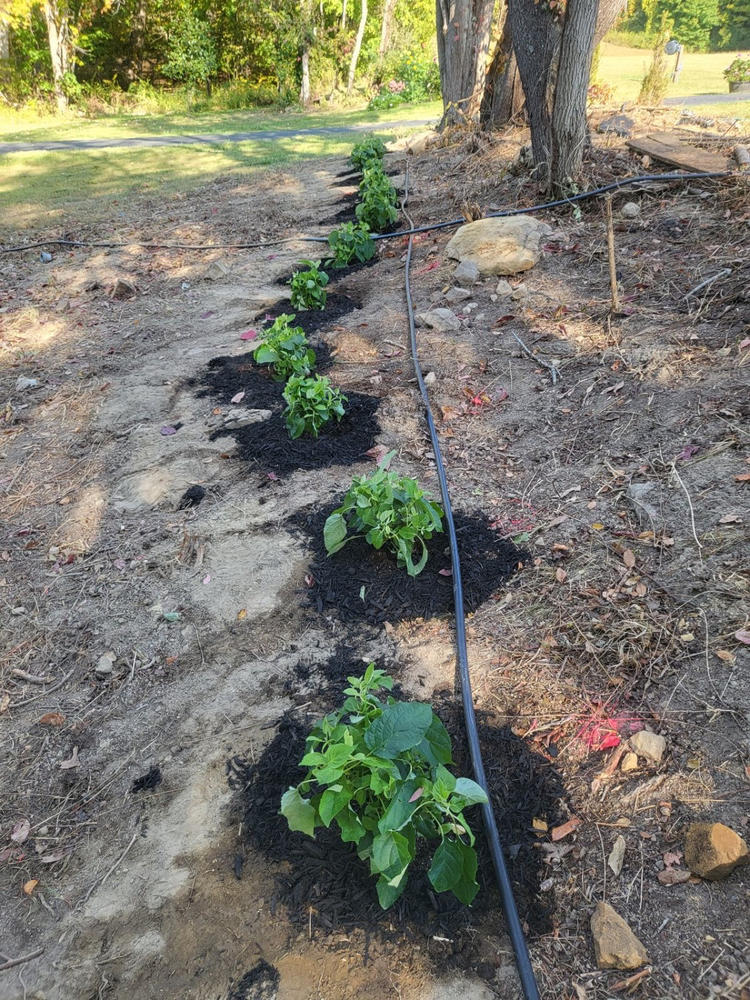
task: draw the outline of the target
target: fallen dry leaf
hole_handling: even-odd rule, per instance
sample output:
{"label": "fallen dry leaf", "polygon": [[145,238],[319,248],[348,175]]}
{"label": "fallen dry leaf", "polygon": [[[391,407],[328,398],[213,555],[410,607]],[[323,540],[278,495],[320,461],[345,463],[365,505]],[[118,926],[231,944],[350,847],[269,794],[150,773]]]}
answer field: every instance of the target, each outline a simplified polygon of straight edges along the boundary
{"label": "fallen dry leaf", "polygon": [[551,838],[554,843],[566,837],[570,834],[575,831],[582,821],[580,818],[574,816],[565,823],[553,828],[551,832]]}
{"label": "fallen dry leaf", "polygon": [[686,869],[679,869],[670,866],[657,873],[657,878],[660,883],[667,886],[682,884],[688,881],[690,877],[690,871]]}
{"label": "fallen dry leaf", "polygon": [[742,523],[741,515],[735,512],[730,512],[720,517],[718,523],[721,524],[729,524]]}
{"label": "fallen dry leaf", "polygon": [[31,829],[29,820],[24,818],[16,822],[13,827],[9,838],[16,844],[23,844],[27,839]]}
{"label": "fallen dry leaf", "polygon": [[742,473],[744,474],[739,474],[735,476],[735,481],[740,482],[750,482],[750,473]]}
{"label": "fallen dry leaf", "polygon": [[56,726],[62,726],[65,721],[65,717],[59,712],[47,712],[37,722],[41,725]]}
{"label": "fallen dry leaf", "polygon": [[51,864],[62,860],[68,856],[69,852],[63,849],[42,856],[39,860],[44,864]]}
{"label": "fallen dry leaf", "polygon": [[555,574],[556,578],[559,583],[564,583],[567,577],[567,572],[560,567],[558,567]]}
{"label": "fallen dry leaf", "polygon": [[735,638],[740,642],[747,645],[750,645],[750,630],[740,629],[735,634]]}
{"label": "fallen dry leaf", "polygon": [[626,846],[626,841],[622,835],[618,835],[608,858],[608,866],[617,877],[622,870]]}
{"label": "fallen dry leaf", "polygon": [[38,879],[31,879],[24,883],[23,887],[23,891],[27,896],[31,896],[39,881]]}
{"label": "fallen dry leaf", "polygon": [[623,553],[623,561],[626,567],[630,569],[635,566],[636,560],[634,553],[631,549],[626,549]]}
{"label": "fallen dry leaf", "polygon": [[245,391],[243,390],[233,396],[230,401],[233,404],[238,404],[244,399],[245,395]]}
{"label": "fallen dry leaf", "polygon": [[4,693],[0,699],[0,714],[4,713],[8,708],[10,704],[10,695]]}
{"label": "fallen dry leaf", "polygon": [[388,449],[383,445],[376,445],[365,452],[365,454],[379,464],[387,453]]}
{"label": "fallen dry leaf", "polygon": [[674,852],[667,852],[663,854],[663,861],[666,867],[675,865],[680,863],[683,857],[683,853],[679,850]]}
{"label": "fallen dry leaf", "polygon": [[247,612],[246,608],[242,608],[237,614],[237,620],[244,620],[247,616]]}
{"label": "fallen dry leaf", "polygon": [[71,756],[69,759],[62,762],[59,765],[61,769],[71,769],[77,767],[79,763],[78,754],[78,747],[74,746]]}
{"label": "fallen dry leaf", "polygon": [[733,663],[735,662],[735,658],[733,654],[727,650],[721,649],[716,651],[716,656],[724,662]]}

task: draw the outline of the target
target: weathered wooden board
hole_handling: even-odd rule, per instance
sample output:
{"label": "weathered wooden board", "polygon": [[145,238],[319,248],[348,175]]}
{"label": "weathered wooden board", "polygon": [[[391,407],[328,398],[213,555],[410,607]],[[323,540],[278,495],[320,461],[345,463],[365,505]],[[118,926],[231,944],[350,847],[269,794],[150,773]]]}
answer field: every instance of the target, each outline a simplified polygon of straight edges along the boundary
{"label": "weathered wooden board", "polygon": [[725,171],[728,165],[726,157],[685,143],[674,134],[654,132],[628,140],[627,145],[636,152],[649,155],[653,158],[687,171],[704,172]]}

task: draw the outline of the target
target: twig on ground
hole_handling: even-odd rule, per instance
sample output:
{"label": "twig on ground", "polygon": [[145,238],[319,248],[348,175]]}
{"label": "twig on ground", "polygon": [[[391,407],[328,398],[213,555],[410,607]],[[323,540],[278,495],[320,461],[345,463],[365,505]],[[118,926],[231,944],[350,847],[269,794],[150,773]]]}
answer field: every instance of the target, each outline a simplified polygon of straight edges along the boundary
{"label": "twig on ground", "polygon": [[96,888],[101,887],[124,859],[132,847],[138,835],[138,830],[136,830],[127,846],[115,862],[105,874],[102,878],[94,881],[78,905],[84,905],[88,900]]}
{"label": "twig on ground", "polygon": [[725,268],[714,275],[703,281],[687,292],[684,297],[686,301],[691,296],[695,294],[702,289],[710,285],[720,278],[728,276],[732,274],[732,268]]}
{"label": "twig on ground", "polygon": [[607,194],[605,200],[606,209],[607,229],[608,259],[611,291],[612,307],[612,312],[616,313],[620,313],[620,304],[617,278],[612,205],[611,195]]}
{"label": "twig on ground", "polygon": [[2,964],[0,964],[0,971],[5,971],[30,961],[42,955],[44,951],[44,947],[40,947],[25,955],[10,959],[9,959]]}
{"label": "twig on ground", "polygon": [[526,355],[550,371],[552,384],[555,385],[560,375],[559,371],[553,364],[542,359],[527,347],[527,346],[514,331],[513,336],[519,344]]}
{"label": "twig on ground", "polygon": [[699,553],[699,557],[702,563],[702,544],[698,538],[696,528],[693,504],[688,490],[678,471],[674,462],[671,462],[671,470],[681,487],[686,496],[689,509],[692,533]]}

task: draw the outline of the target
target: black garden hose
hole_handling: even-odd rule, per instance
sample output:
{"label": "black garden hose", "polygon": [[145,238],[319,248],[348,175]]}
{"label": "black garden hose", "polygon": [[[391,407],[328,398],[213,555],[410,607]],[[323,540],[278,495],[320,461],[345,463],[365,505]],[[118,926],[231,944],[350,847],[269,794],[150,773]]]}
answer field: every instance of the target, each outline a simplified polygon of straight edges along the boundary
{"label": "black garden hose", "polygon": [[455,616],[455,635],[461,691],[468,742],[475,779],[489,797],[482,807],[483,820],[521,983],[526,1000],[541,1000],[504,858],[498,830],[490,800],[477,729],[468,660],[462,580],[457,538],[444,464],[426,386],[418,357],[416,330],[411,292],[410,273],[414,232],[418,232],[405,207],[408,196],[408,164],[402,208],[410,226],[405,266],[405,285],[411,352],[416,376],[423,403],[434,455],[450,545]]}
{"label": "black garden hose", "polygon": [[[139,247],[145,249],[197,251],[257,249],[276,246],[286,243],[299,242],[328,243],[327,237],[313,236],[296,236],[251,243],[193,245],[177,243],[146,243],[137,241],[117,242],[85,241],[50,238],[26,244],[0,248],[0,253],[15,253],[50,246],[115,249],[130,247]],[[686,181],[719,178],[744,175],[731,171],[718,172],[646,174],[623,178],[602,186],[560,199],[523,208],[510,208],[487,214],[485,218],[504,217],[541,211],[573,203],[639,183]],[[384,234],[373,234],[373,240],[389,239],[460,226],[468,220],[461,218]]]}

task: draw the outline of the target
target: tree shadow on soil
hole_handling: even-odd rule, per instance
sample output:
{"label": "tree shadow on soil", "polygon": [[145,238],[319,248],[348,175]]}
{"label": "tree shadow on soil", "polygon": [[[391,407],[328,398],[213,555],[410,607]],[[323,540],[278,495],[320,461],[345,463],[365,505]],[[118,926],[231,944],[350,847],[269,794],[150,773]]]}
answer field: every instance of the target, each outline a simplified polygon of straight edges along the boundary
{"label": "tree shadow on soil", "polygon": [[[384,942],[417,941],[443,963],[474,971],[491,981],[496,967],[481,961],[481,937],[501,932],[504,922],[491,859],[482,827],[481,812],[476,806],[466,814],[477,836],[479,893],[471,908],[460,903],[449,893],[435,893],[427,876],[430,859],[423,850],[410,868],[408,889],[392,908],[384,912],[379,905],[372,876],[351,845],[342,843],[335,829],[317,831],[315,840],[291,830],[279,812],[280,799],[287,788],[298,783],[305,772],[297,765],[304,753],[305,736],[319,715],[293,708],[279,719],[276,737],[253,763],[238,757],[228,763],[230,786],[236,790],[235,806],[242,822],[244,848],[283,865],[277,873],[272,908],[283,906],[292,925],[325,934],[358,929]],[[563,786],[552,761],[532,751],[505,725],[496,727],[487,716],[480,724],[479,733],[492,803],[520,916],[532,935],[551,931],[555,892],[542,892],[539,886],[549,873],[531,821],[542,816],[550,826],[565,819]],[[323,694],[314,701],[321,715],[339,702],[347,674],[361,672],[362,665],[353,648],[341,644],[326,663],[302,667],[304,675]],[[432,706],[451,734],[456,774],[471,774],[461,703],[450,691],[435,696]]]}

